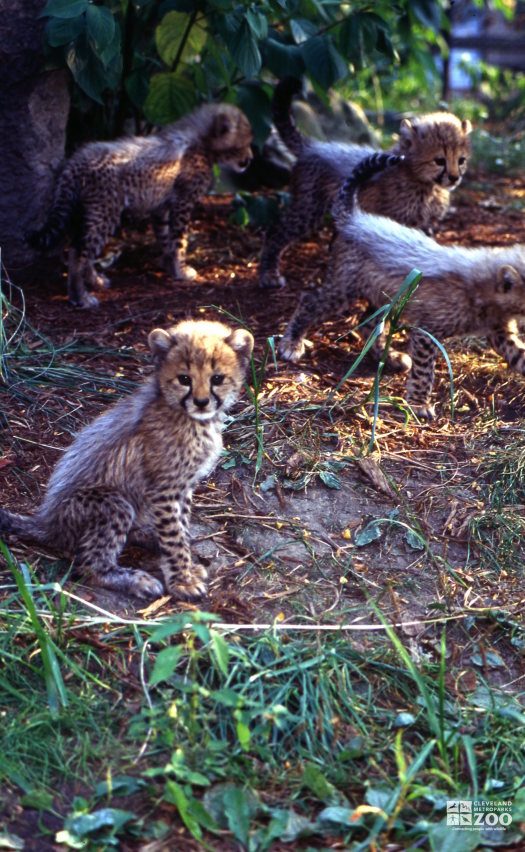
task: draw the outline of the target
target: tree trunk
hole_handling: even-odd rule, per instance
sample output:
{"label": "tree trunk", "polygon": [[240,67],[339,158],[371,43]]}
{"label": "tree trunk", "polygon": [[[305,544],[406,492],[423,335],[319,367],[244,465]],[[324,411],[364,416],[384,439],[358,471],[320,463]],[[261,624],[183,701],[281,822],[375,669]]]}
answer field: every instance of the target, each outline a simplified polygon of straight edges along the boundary
{"label": "tree trunk", "polygon": [[51,204],[56,172],[64,157],[66,128],[70,102],[67,71],[43,71],[45,60],[42,41],[42,35],[45,23],[39,16],[46,4],[46,0],[0,0],[0,245],[3,265],[16,283],[22,270],[25,278],[34,271],[38,257],[25,242],[23,234],[41,225]]}

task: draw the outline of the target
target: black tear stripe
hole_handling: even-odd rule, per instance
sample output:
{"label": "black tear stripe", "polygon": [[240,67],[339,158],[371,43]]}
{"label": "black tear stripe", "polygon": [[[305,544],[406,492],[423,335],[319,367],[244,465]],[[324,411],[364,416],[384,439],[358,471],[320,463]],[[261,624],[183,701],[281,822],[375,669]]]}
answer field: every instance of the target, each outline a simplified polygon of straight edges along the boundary
{"label": "black tear stripe", "polygon": [[210,390],[211,394],[215,400],[217,405],[217,408],[220,408],[223,402],[219,395],[214,391],[212,386],[210,384]]}
{"label": "black tear stripe", "polygon": [[187,402],[190,396],[191,396],[192,390],[191,385],[186,395],[181,399],[181,403],[182,407],[186,408]]}
{"label": "black tear stripe", "polygon": [[447,172],[446,165],[445,166],[441,172],[435,179],[436,182],[440,185],[441,185],[445,176]]}

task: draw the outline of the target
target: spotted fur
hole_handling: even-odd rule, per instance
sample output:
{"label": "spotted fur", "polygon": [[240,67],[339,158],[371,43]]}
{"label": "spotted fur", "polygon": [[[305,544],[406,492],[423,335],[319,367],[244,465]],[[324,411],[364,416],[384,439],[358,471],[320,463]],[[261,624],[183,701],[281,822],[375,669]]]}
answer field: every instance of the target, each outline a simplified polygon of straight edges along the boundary
{"label": "spotted fur", "polygon": [[[364,299],[375,309],[392,300],[408,274],[415,268],[422,273],[421,283],[404,310],[403,321],[410,327],[409,355],[390,349],[389,358],[392,366],[409,371],[405,396],[416,413],[429,418],[434,417],[434,406],[430,403],[437,347],[424,331],[429,332],[438,340],[465,335],[486,335],[491,346],[518,372],[525,375],[525,346],[517,333],[525,319],[525,246],[465,248],[460,246],[442,246],[421,231],[404,226],[389,218],[363,212],[355,202],[355,193],[359,186],[359,175],[366,177],[368,167],[386,168],[389,158],[376,156],[356,170],[343,188],[334,208],[337,235],[333,245],[331,262],[327,280],[320,289],[306,291],[280,342],[279,353],[283,359],[298,362],[304,351],[304,338],[309,327],[348,312],[357,299]],[[384,346],[384,335],[377,340],[376,355],[380,354]]]}
{"label": "spotted fur", "polygon": [[177,598],[192,599],[206,592],[206,570],[192,563],[189,540],[189,520],[192,492],[197,483],[211,472],[222,450],[223,416],[239,395],[254,341],[249,331],[231,329],[220,323],[187,320],[167,330],[156,328],[148,336],[155,363],[154,375],[135,393],[119,402],[82,431],[52,472],[43,502],[33,515],[25,516],[0,509],[0,532],[30,538],[75,555],[75,567],[80,573],[89,575],[95,584],[111,589],[124,590],[141,597],[158,596],[164,591],[161,583],[145,571],[123,567],[117,561],[129,533],[152,533],[160,549],[160,566],[167,591]]}
{"label": "spotted fur", "polygon": [[[440,112],[402,120],[398,140],[389,153],[403,155],[404,159],[387,171],[377,173],[360,191],[360,206],[366,211],[391,217],[405,225],[430,230],[445,214],[449,205],[450,190],[458,186],[466,170],[470,149],[469,136],[472,124],[449,113]],[[274,121],[283,140],[297,157],[290,181],[290,203],[282,219],[270,227],[266,234],[259,267],[259,283],[262,288],[285,287],[285,279],[280,273],[280,257],[290,244],[319,229],[326,215],[330,213],[339,188],[357,163],[373,153],[373,148],[351,144],[329,143],[308,139],[298,132],[290,112],[291,99],[301,86],[292,78],[285,78],[276,88],[273,101]]]}
{"label": "spotted fur", "polygon": [[97,306],[98,301],[89,288],[109,285],[108,279],[96,272],[95,263],[118,224],[124,210],[140,216],[150,214],[165,270],[174,278],[195,278],[196,272],[185,264],[186,233],[194,203],[208,190],[215,162],[242,172],[250,162],[252,133],[248,120],[237,107],[227,104],[207,104],[156,134],[143,137],[126,137],[110,142],[96,142],[85,145],[67,161],[58,180],[54,201],[46,223],[40,230],[29,235],[28,240],[35,248],[46,250],[59,242],[68,230],[72,238],[69,256],[68,293],[72,304],[83,307]]}

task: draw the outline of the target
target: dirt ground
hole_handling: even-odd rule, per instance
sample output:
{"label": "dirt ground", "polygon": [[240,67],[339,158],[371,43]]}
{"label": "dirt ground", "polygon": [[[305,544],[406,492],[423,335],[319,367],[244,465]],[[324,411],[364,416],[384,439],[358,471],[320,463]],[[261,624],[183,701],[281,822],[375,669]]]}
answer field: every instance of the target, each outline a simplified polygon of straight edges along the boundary
{"label": "dirt ground", "polygon": [[[370,406],[365,404],[374,379],[374,366],[365,362],[341,389],[329,396],[360,351],[358,335],[349,332],[358,320],[358,313],[311,332],[312,344],[299,368],[267,359],[259,400],[263,447],[262,466],[255,477],[256,444],[254,408],[245,394],[224,437],[228,455],[196,496],[192,528],[195,554],[210,566],[210,596],[201,606],[229,622],[355,623],[371,620],[366,598],[371,596],[393,620],[416,621],[434,611],[515,605],[523,595],[520,577],[505,565],[487,567],[469,538],[469,519],[483,511],[483,463],[498,444],[519,440],[525,409],[522,378],[507,371],[499,358],[479,340],[450,344],[456,394],[456,418],[451,422],[446,362],[439,362],[435,387],[439,416],[432,424],[419,424],[388,403],[380,405],[375,454],[362,461],[371,433]],[[267,337],[281,334],[304,287],[323,279],[331,230],[289,249],[283,262],[288,288],[270,293],[257,289],[257,265],[263,231],[230,224],[231,196],[210,197],[196,207],[187,259],[200,273],[195,283],[173,283],[159,270],[151,231],[128,229],[109,246],[116,259],[109,272],[113,287],[101,293],[99,310],[83,311],[73,308],[66,299],[64,266],[57,260],[56,271],[37,283],[25,283],[23,271],[10,273],[13,281],[24,288],[27,323],[52,342],[64,362],[118,377],[135,381],[147,374],[146,339],[151,328],[192,316],[221,317],[219,307],[251,328],[256,338],[256,363],[260,364]],[[70,444],[70,434],[102,410],[112,394],[83,394],[83,386],[54,391],[50,386],[22,400],[3,387],[4,434],[0,487],[1,505],[26,510],[35,504],[62,447]],[[525,179],[497,177],[473,172],[452,198],[454,205],[436,236],[440,242],[467,245],[525,243]],[[145,610],[144,604],[79,584],[74,589],[88,602],[122,615]],[[53,559],[17,542],[12,550],[46,574]],[[381,387],[383,396],[403,396],[404,377],[385,376]],[[181,605],[166,598],[146,610],[146,617],[181,609]],[[135,548],[128,558],[155,571],[154,556]],[[27,328],[27,346],[38,348],[38,338]],[[69,566],[65,560],[52,570],[63,576]],[[420,628],[406,623],[406,634],[420,633]],[[72,340],[77,350],[67,354]]]}

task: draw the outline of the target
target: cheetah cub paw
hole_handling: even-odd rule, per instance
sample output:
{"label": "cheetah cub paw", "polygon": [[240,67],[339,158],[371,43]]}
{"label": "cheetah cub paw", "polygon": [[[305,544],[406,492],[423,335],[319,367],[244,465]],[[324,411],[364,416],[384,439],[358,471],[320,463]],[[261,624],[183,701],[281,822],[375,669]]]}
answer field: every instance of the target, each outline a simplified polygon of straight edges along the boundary
{"label": "cheetah cub paw", "polygon": [[435,406],[431,404],[423,404],[409,403],[410,409],[414,415],[418,418],[422,420],[426,420],[431,421],[436,419],[436,415]]}
{"label": "cheetah cub paw", "polygon": [[190,601],[197,599],[207,594],[208,588],[207,582],[208,574],[205,568],[199,565],[194,565],[190,574],[176,575],[166,582],[169,593],[176,599]]}
{"label": "cheetah cub paw", "polygon": [[262,274],[259,279],[259,288],[264,289],[273,289],[273,290],[285,288],[287,285],[286,279],[283,275],[275,273]]}
{"label": "cheetah cub paw", "polygon": [[410,372],[412,365],[412,359],[407,353],[390,350],[387,357],[387,364],[391,371],[406,373]]}
{"label": "cheetah cub paw", "polygon": [[299,362],[305,351],[305,345],[303,340],[293,341],[285,336],[283,337],[279,343],[278,350],[278,355],[281,360],[288,361],[295,363]]}

